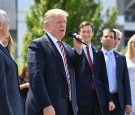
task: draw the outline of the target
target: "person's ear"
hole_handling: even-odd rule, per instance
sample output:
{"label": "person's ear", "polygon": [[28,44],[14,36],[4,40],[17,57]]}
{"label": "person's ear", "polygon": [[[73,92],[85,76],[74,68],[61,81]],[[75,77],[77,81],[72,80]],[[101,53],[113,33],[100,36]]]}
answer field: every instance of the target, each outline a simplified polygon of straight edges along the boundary
{"label": "person's ear", "polygon": [[49,23],[47,22],[45,23],[44,24],[44,28],[45,30],[49,30]]}
{"label": "person's ear", "polygon": [[100,41],[102,44],[102,37],[100,37]]}

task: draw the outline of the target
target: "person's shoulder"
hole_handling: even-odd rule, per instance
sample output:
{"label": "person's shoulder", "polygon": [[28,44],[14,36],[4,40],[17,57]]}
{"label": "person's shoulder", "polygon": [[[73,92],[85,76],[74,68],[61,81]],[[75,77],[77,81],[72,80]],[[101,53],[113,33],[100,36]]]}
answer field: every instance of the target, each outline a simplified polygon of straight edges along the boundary
{"label": "person's shoulder", "polygon": [[124,54],[123,54],[117,51],[114,51],[114,54],[115,56],[121,58],[119,59],[124,59],[125,61],[126,57]]}
{"label": "person's shoulder", "polygon": [[45,38],[47,37],[44,35],[42,36],[37,38],[32,41],[33,42],[40,42]]}
{"label": "person's shoulder", "polygon": [[33,40],[29,43],[29,46],[34,46],[32,45],[36,46],[34,45],[38,46],[37,45],[42,43],[43,42],[43,38],[45,40],[44,38],[46,37],[44,35],[40,37]]}
{"label": "person's shoulder", "polygon": [[114,50],[114,54],[124,57],[126,56],[120,52]]}
{"label": "person's shoulder", "polygon": [[102,53],[101,49],[98,48],[93,45],[91,45],[92,48],[95,52],[100,54],[101,53]]}

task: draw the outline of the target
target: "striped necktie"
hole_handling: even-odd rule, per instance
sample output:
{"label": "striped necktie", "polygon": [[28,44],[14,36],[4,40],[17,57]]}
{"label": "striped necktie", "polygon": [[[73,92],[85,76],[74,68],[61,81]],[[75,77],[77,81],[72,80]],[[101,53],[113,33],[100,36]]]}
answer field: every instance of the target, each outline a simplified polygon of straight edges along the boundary
{"label": "striped necktie", "polygon": [[[90,54],[89,50],[89,46],[86,46],[86,49],[88,60],[90,66],[90,70],[93,75],[93,65]],[[92,90],[96,90],[95,89],[94,81],[92,81],[92,87],[91,85],[92,89]],[[92,80],[93,80],[93,79],[92,78]]]}
{"label": "striped necktie", "polygon": [[66,55],[64,48],[64,47],[61,41],[56,42],[58,43],[60,50],[62,54],[64,66],[67,79],[68,85],[69,98],[71,101],[71,77],[69,72],[67,60]]}

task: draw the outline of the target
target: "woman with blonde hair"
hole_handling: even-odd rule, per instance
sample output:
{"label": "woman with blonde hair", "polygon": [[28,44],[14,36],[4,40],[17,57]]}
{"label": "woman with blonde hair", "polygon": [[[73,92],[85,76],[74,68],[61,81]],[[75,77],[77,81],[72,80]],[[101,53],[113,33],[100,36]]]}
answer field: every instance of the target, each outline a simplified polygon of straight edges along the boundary
{"label": "woman with blonde hair", "polygon": [[129,74],[131,88],[131,92],[132,102],[132,115],[135,115],[135,91],[134,93],[135,87],[135,34],[129,39],[128,43],[127,47],[128,45],[128,48],[126,54],[127,65]]}

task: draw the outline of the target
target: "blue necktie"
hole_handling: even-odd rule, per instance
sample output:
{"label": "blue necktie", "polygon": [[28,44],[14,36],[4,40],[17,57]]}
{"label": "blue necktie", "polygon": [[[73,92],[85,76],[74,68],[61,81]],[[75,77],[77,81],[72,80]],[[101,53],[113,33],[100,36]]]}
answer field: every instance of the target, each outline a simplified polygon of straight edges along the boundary
{"label": "blue necktie", "polygon": [[[113,67],[112,63],[113,65],[112,58],[112,52],[107,52],[105,53],[107,58],[106,59],[106,65],[108,77],[108,79],[112,79],[113,77]],[[111,87],[111,84],[109,82],[109,87]]]}

